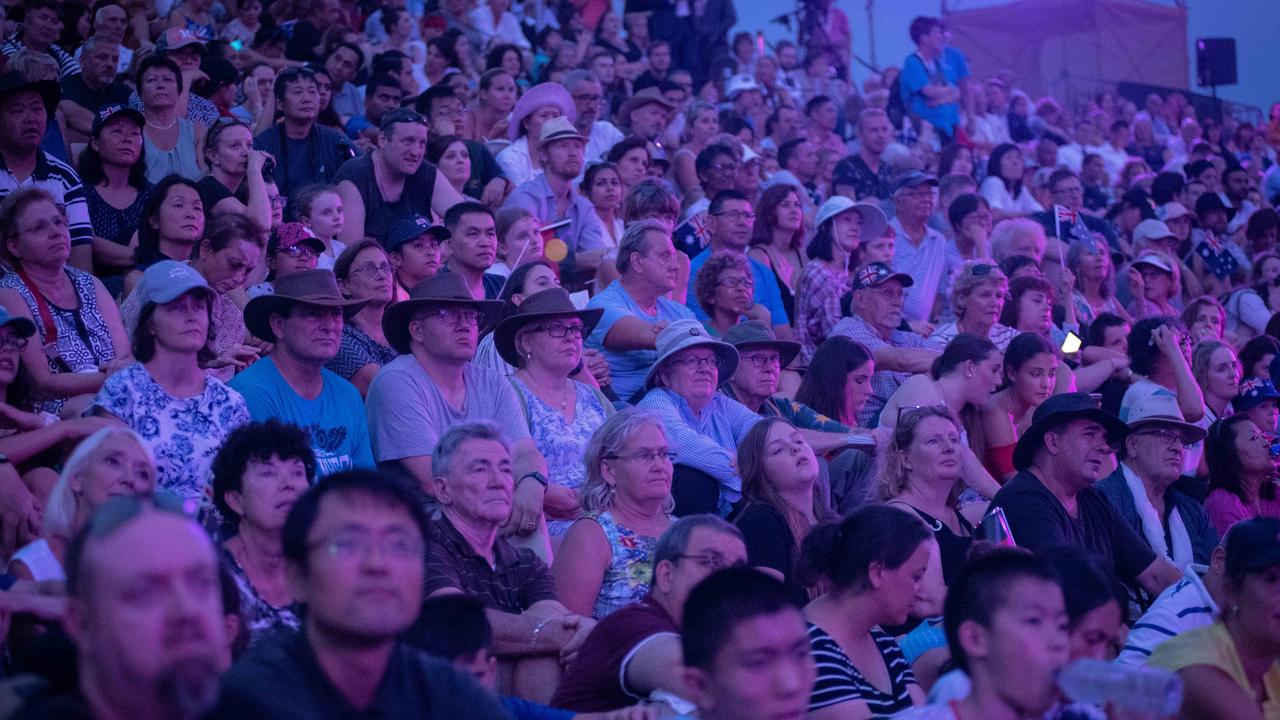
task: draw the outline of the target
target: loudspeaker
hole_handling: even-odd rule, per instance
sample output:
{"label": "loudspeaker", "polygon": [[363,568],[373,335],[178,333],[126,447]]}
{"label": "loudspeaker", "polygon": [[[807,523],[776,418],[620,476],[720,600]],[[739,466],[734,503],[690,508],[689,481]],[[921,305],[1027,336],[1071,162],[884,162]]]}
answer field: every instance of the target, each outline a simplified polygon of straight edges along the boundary
{"label": "loudspeaker", "polygon": [[1237,83],[1236,42],[1234,38],[1201,38],[1196,41],[1197,80],[1199,86],[1212,86],[1233,85]]}

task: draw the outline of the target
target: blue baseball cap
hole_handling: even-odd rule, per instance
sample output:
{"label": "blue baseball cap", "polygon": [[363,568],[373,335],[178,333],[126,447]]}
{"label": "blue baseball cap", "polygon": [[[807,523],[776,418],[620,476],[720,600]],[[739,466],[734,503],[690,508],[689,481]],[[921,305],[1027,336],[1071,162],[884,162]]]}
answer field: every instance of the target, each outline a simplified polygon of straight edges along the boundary
{"label": "blue baseball cap", "polygon": [[1245,411],[1257,406],[1267,400],[1280,400],[1280,393],[1273,384],[1271,380],[1254,377],[1241,382],[1239,395],[1232,402],[1232,408],[1238,412]]}
{"label": "blue baseball cap", "polygon": [[36,326],[32,320],[11,313],[6,309],[0,306],[0,327],[11,327],[18,336],[25,338],[30,337],[36,333]]}
{"label": "blue baseball cap", "polygon": [[189,291],[199,289],[211,297],[214,293],[203,276],[189,265],[171,260],[162,260],[152,265],[145,270],[141,281],[135,290],[139,295],[140,304],[144,306],[148,303],[165,304],[173,301]]}
{"label": "blue baseball cap", "polygon": [[392,227],[384,243],[384,249],[389,252],[397,250],[399,246],[426,234],[430,235],[440,243],[452,237],[450,231],[445,227],[431,224],[430,219],[421,215],[417,215],[410,218],[402,220]]}

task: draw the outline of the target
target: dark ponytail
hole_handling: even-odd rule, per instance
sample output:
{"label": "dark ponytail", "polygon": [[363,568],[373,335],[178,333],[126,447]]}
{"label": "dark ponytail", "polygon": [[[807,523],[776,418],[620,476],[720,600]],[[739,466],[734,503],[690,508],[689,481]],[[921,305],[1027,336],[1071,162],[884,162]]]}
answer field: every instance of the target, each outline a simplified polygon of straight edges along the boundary
{"label": "dark ponytail", "polygon": [[932,534],[916,515],[887,505],[874,504],[861,507],[838,522],[824,523],[813,528],[804,539],[801,550],[801,570],[807,581],[828,579],[836,590],[864,590],[871,564],[880,563],[891,570],[901,567]]}
{"label": "dark ponytail", "polygon": [[933,362],[931,369],[931,375],[934,380],[938,380],[967,361],[980,362],[986,359],[998,351],[997,347],[987,338],[971,333],[960,333],[947,344],[942,352]]}

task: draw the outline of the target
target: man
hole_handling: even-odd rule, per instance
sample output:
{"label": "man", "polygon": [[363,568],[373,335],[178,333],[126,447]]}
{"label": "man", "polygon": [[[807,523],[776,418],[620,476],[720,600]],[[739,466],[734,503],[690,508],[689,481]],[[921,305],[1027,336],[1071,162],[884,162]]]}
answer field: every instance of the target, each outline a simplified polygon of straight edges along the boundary
{"label": "man", "polygon": [[[1129,385],[1122,398],[1118,414],[1121,422],[1128,422],[1131,409],[1148,396],[1159,395],[1174,397],[1184,419],[1207,429],[1202,393],[1191,369],[1191,341],[1178,318],[1157,315],[1144,318],[1134,323],[1129,335],[1127,348],[1131,371],[1139,378]],[[1184,458],[1183,473],[1195,477],[1204,453],[1204,443],[1195,441],[1188,447]],[[1158,256],[1144,256],[1149,260],[1159,260]]]}
{"label": "man", "polygon": [[505,276],[488,272],[496,259],[497,243],[495,220],[493,213],[487,206],[472,200],[453,205],[445,215],[445,225],[449,235],[446,248],[449,259],[443,270],[457,274],[463,286],[474,300],[497,300],[505,283]]}
{"label": "man", "polygon": [[1250,217],[1259,208],[1249,197],[1251,193],[1249,175],[1249,171],[1244,167],[1238,165],[1227,168],[1221,175],[1222,190],[1218,195],[1228,209],[1230,217],[1226,230],[1228,234],[1233,233],[1246,226]]}
{"label": "man", "polygon": [[666,79],[672,66],[672,50],[671,45],[666,39],[655,39],[649,44],[646,55],[648,69],[641,73],[633,82],[633,92],[637,93],[652,86],[656,88],[661,81]]}
{"label": "man", "polygon": [[400,107],[404,94],[399,81],[391,76],[383,74],[372,77],[365,86],[363,101],[363,114],[352,115],[345,125],[345,130],[347,134],[363,152],[369,152],[377,147],[378,128],[385,114]]}
{"label": "man", "polygon": [[1135,114],[1134,121],[1145,120],[1151,123],[1156,140],[1161,144],[1165,144],[1173,133],[1165,117],[1164,99],[1158,94],[1151,93],[1146,96],[1143,109]]}
{"label": "man", "polygon": [[504,206],[527,209],[545,227],[567,220],[570,224],[558,231],[558,237],[568,249],[561,271],[577,272],[583,277],[593,276],[605,254],[604,229],[590,201],[577,192],[575,180],[583,171],[583,158],[586,141],[568,118],[562,116],[550,119],[542,125],[539,137],[539,156],[543,172],[517,187],[506,199]]}
{"label": "man", "polygon": [[692,312],[685,306],[668,299],[667,295],[674,289],[679,265],[667,225],[653,219],[635,222],[628,226],[619,242],[616,266],[620,278],[590,299],[587,308],[604,308],[604,314],[584,345],[602,351],[609,365],[613,388],[620,398],[629,399],[641,388],[645,375],[657,358],[655,347],[658,334],[672,321],[693,317]]}
{"label": "man", "polygon": [[430,216],[433,211],[441,216],[463,199],[449,183],[440,178],[434,165],[425,161],[427,133],[426,119],[413,110],[397,109],[385,113],[380,124],[380,141],[376,150],[344,164],[334,178],[347,220],[339,239],[350,245],[366,237],[383,241],[396,223],[407,217]]}
{"label": "man", "polygon": [[[577,114],[574,125],[578,132],[587,138],[584,154],[585,161],[589,163],[599,161],[618,142],[624,138],[623,133],[611,123],[601,117],[602,108],[607,110],[602,84],[594,72],[587,70],[575,70],[566,75],[564,85],[572,97]],[[611,63],[612,57],[606,55]]]}
{"label": "man", "polygon": [[847,148],[844,140],[836,131],[839,119],[839,110],[835,102],[830,98],[824,95],[818,95],[808,101],[805,106],[805,114],[807,119],[808,129],[807,136],[817,149],[827,149],[835,152],[839,158],[847,155]]}
{"label": "man", "polygon": [[791,602],[782,583],[751,568],[730,568],[717,572],[693,589],[685,606],[681,636],[684,664],[684,682],[699,710],[697,716],[706,720],[770,720],[805,717],[816,672],[803,615]]}
{"label": "man", "polygon": [[319,112],[319,92],[314,73],[303,68],[285,70],[275,78],[274,93],[277,105],[281,110],[282,121],[254,137],[254,148],[271,154],[275,159],[274,179],[281,193],[291,199],[302,188],[309,184],[333,182],[341,165],[351,156],[351,145],[339,131],[317,124]]}
{"label": "man", "polygon": [[912,42],[916,44],[916,52],[906,58],[900,80],[900,96],[911,115],[930,124],[945,141],[954,137],[959,120],[959,110],[963,94],[961,85],[970,74],[964,57],[959,51],[946,46],[948,35],[942,21],[937,18],[921,16],[912,21],[909,31]]}
{"label": "man", "polygon": [[499,704],[472,681],[441,660],[429,658],[398,638],[413,624],[422,607],[428,519],[408,485],[370,471],[350,471],[331,476],[304,493],[292,507],[285,522],[283,548],[287,579],[294,598],[306,607],[302,631],[261,640],[226,676],[220,717],[282,719],[407,716],[440,720],[444,718],[505,719]]}
{"label": "man", "polygon": [[407,54],[398,50],[388,50],[373,56],[370,69],[371,75],[389,75],[400,82],[403,94],[407,97],[411,96],[418,92],[417,83],[413,76],[413,61]]}
{"label": "man", "polygon": [[686,304],[699,321],[709,318],[697,299],[695,285],[699,270],[713,254],[725,252],[743,256],[751,267],[753,280],[753,304],[763,305],[769,312],[771,324],[777,337],[788,341],[792,336],[792,329],[775,279],[771,271],[758,261],[748,256],[747,251],[755,215],[745,196],[735,190],[725,190],[713,197],[709,210],[711,228],[710,245],[691,260]]}
{"label": "man", "polygon": [[981,145],[988,152],[997,145],[1012,142],[1008,122],[1009,98],[1008,86],[999,77],[993,76],[987,80],[984,86],[983,111],[971,119],[973,141]]}
{"label": "man", "polygon": [[373,468],[374,461],[360,393],[352,384],[324,367],[336,356],[340,346],[344,317],[359,311],[367,302],[344,299],[331,270],[314,269],[285,274],[274,280],[274,294],[252,298],[244,309],[246,327],[255,337],[274,344],[270,355],[253,363],[230,382],[231,387],[243,395],[255,422],[273,418],[296,424],[308,431],[320,476],[355,467]]}
{"label": "man", "polygon": [[552,705],[579,712],[608,712],[648,699],[655,690],[689,700],[682,676],[683,660],[679,633],[685,602],[692,588],[718,569],[746,564],[747,554],[740,530],[714,515],[692,515],[675,520],[653,547],[650,590],[644,599],[610,614],[591,631],[552,699]]}
{"label": "man", "polygon": [[[415,109],[424,116],[428,124],[428,136],[437,138],[459,135],[465,110],[463,102],[448,84],[440,83],[426,90],[415,101]],[[467,185],[474,183],[481,187],[480,200],[487,205],[496,205],[501,201],[509,182],[502,177],[502,172],[493,155],[483,143],[463,137],[463,143],[467,148],[471,166],[471,174]]]}
{"label": "man", "polygon": [[451,237],[449,230],[443,226],[433,225],[427,217],[415,216],[398,222],[392,229],[383,246],[388,254],[395,278],[392,302],[398,302],[408,298],[410,290],[424,280],[435,276],[442,264],[442,244]]}
{"label": "man", "polygon": [[873,428],[877,426],[880,412],[889,398],[910,374],[928,372],[939,352],[925,349],[925,338],[918,333],[898,330],[902,322],[905,288],[911,287],[914,281],[911,276],[895,271],[883,263],[873,262],[856,271],[852,279],[852,290],[849,296],[849,314],[833,327],[831,334],[847,336],[864,345],[873,355],[875,367],[871,380],[872,393],[858,415],[858,426]]}
{"label": "man", "polygon": [[204,528],[183,513],[180,504],[172,495],[162,494],[154,498],[118,497],[107,500],[86,528],[80,531],[68,547],[65,560],[68,601],[63,625],[75,646],[78,699],[47,697],[27,707],[29,717],[75,717],[194,720],[205,715],[218,698],[218,678],[231,662],[219,585],[218,555]]}
{"label": "man", "polygon": [[793,100],[797,105],[801,103],[803,95],[801,88],[803,71],[800,67],[800,57],[798,49],[794,42],[785,39],[780,41],[775,45],[778,65],[778,81],[792,96]]}
{"label": "man", "polygon": [[727,79],[725,87],[725,97],[731,103],[730,112],[747,123],[757,134],[762,127],[762,119],[768,114],[768,109],[765,105],[762,89],[751,76],[739,75]]}
{"label": "man", "polygon": [[776,108],[766,121],[765,130],[766,135],[761,142],[761,150],[775,152],[787,141],[797,136],[800,124],[800,111],[795,107],[784,105]]}
{"label": "man", "polygon": [[992,506],[1003,509],[1017,545],[1038,552],[1065,545],[1077,546],[1121,580],[1139,586],[1151,594],[1158,594],[1182,576],[1168,560],[1155,554],[1131,528],[1120,519],[1100,491],[1093,487],[1115,445],[1127,436],[1131,429],[1116,417],[1098,408],[1096,402],[1085,393],[1066,393],[1053,396],[1036,409],[1031,427],[1019,438],[1012,459],[1018,472],[993,498]]}
{"label": "man", "polygon": [[867,108],[859,114],[857,126],[859,145],[857,153],[841,160],[833,170],[833,192],[855,200],[870,199],[877,201],[888,197],[892,178],[890,166],[880,158],[892,139],[892,126],[885,111],[877,108]]}
{"label": "man", "polygon": [[[501,659],[514,664],[510,693],[539,702],[548,701],[559,679],[561,664],[571,663],[596,622],[568,611],[558,599],[550,569],[529,549],[515,547],[498,531],[521,514],[514,506],[512,461],[507,444],[497,427],[487,422],[456,424],[442,435],[431,459],[434,495],[441,509],[428,528],[428,547],[425,586],[427,596],[462,593],[483,601],[495,635],[495,652]],[[524,423],[518,406],[514,411]]]}
{"label": "man", "polygon": [[120,45],[95,35],[87,39],[83,45],[81,58],[82,72],[62,79],[62,99],[58,104],[70,131],[67,140],[71,142],[86,142],[92,130],[94,117],[98,110],[108,106],[128,103],[130,89],[116,79]]}
{"label": "man", "polygon": [[889,223],[897,238],[893,266],[896,272],[907,274],[915,280],[904,306],[904,316],[909,321],[929,321],[935,315],[935,305],[940,304],[947,291],[952,270],[962,262],[959,255],[942,234],[928,226],[927,222],[934,210],[939,182],[934,177],[915,170],[908,170],[896,180],[892,194],[895,216]]}
{"label": "man", "polygon": [[1099,215],[1105,211],[1111,203],[1112,199],[1111,186],[1103,157],[1095,152],[1087,152],[1083,157],[1080,179],[1084,187],[1084,206],[1090,214]]}
{"label": "man", "polygon": [[710,337],[700,322],[686,319],[673,322],[658,335],[656,347],[659,356],[643,382],[646,393],[637,407],[656,412],[663,422],[671,449],[677,456],[672,492],[676,516],[713,511],[724,518],[742,497],[742,481],[737,469],[736,449],[760,417],[717,390],[722,381],[733,376],[740,359],[733,346]]}
{"label": "man", "polygon": [[55,43],[63,33],[63,25],[61,5],[54,0],[24,0],[23,7],[23,20],[16,33],[0,44],[0,53],[10,58],[23,49],[50,55],[58,63],[60,77],[64,79],[81,72],[81,68],[73,56]]}
{"label": "man", "polygon": [[1126,148],[1129,137],[1129,124],[1121,118],[1112,123],[1108,131],[1105,144],[1089,151],[1095,152],[1102,157],[1108,176],[1110,185],[1118,183],[1123,166],[1128,162],[1129,154]]}
{"label": "man", "polygon": [[[1117,247],[1117,235],[1115,227],[1112,223],[1086,212],[1085,203],[1085,188],[1078,176],[1069,169],[1062,168],[1054,171],[1049,177],[1047,187],[1053,203],[1044,211],[1035,213],[1030,216],[1045,229],[1046,237],[1057,238],[1058,226],[1062,228],[1064,234],[1063,243],[1080,242],[1093,243],[1093,233],[1100,233],[1106,240],[1108,248]],[[1076,214],[1076,221],[1064,220],[1055,221],[1055,205],[1059,205]]]}
{"label": "man", "polygon": [[[92,6],[97,9],[94,11],[91,37],[114,44],[119,47],[119,56],[116,70],[117,74],[127,73],[132,64],[134,51],[122,45],[128,28],[129,19],[124,7],[116,2],[97,2]],[[74,52],[77,61],[81,60],[84,49],[83,45]]]}
{"label": "man", "polygon": [[58,105],[60,92],[58,84],[52,81],[29,81],[17,71],[11,71],[0,76],[0,199],[21,187],[34,186],[46,190],[58,204],[65,208],[72,245],[69,264],[87,272],[92,271],[92,251],[93,229],[90,221],[84,187],[74,169],[40,148],[49,123]]}
{"label": "man", "polygon": [[765,185],[788,184],[802,188],[807,195],[808,200],[816,206],[821,204],[822,199],[815,183],[819,167],[818,155],[815,144],[805,137],[796,137],[783,144],[778,153],[779,171],[772,174]]}
{"label": "man", "polygon": [[452,426],[487,419],[501,424],[504,441],[512,446],[515,470],[519,472],[516,522],[510,527],[522,537],[533,532],[539,522],[546,485],[546,464],[530,437],[518,397],[510,384],[493,372],[473,364],[479,327],[488,324],[501,305],[498,301],[472,300],[455,273],[441,273],[414,286],[408,299],[388,307],[382,323],[389,343],[401,356],[378,371],[367,394],[367,416],[376,458],[384,470],[397,470],[414,480],[428,498],[434,494],[433,478],[439,473],[431,457],[441,439]]}
{"label": "man", "polygon": [[674,240],[677,247],[692,258],[704,249],[709,239],[707,211],[711,200],[722,192],[736,189],[743,169],[743,164],[737,150],[732,145],[716,142],[701,150],[695,158],[695,169],[704,195],[687,207],[683,214],[685,220],[676,230]]}
{"label": "man", "polygon": [[629,135],[634,135],[650,143],[659,142],[667,130],[671,111],[676,108],[667,100],[658,87],[653,86],[637,91],[623,106],[618,115],[624,129],[629,131]]}
{"label": "man", "polygon": [[364,55],[359,46],[349,42],[342,41],[333,46],[324,62],[324,67],[330,78],[332,95],[331,106],[338,115],[340,122],[344,124],[359,113],[364,104],[362,90],[353,83],[362,68]]}
{"label": "man", "polygon": [[341,22],[342,12],[340,0],[319,0],[311,5],[309,15],[294,24],[291,36],[286,47],[285,58],[306,63],[320,61],[321,45],[324,34],[327,30]]}

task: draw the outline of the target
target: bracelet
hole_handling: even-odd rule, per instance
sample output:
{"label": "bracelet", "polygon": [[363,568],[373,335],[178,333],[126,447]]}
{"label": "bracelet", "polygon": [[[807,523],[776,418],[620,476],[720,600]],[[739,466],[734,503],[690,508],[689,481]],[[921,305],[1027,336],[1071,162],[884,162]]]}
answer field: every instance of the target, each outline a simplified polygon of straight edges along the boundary
{"label": "bracelet", "polygon": [[542,630],[553,618],[544,618],[535,628],[532,634],[530,654],[536,654],[539,635]]}

